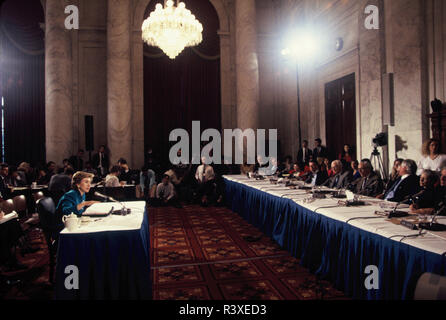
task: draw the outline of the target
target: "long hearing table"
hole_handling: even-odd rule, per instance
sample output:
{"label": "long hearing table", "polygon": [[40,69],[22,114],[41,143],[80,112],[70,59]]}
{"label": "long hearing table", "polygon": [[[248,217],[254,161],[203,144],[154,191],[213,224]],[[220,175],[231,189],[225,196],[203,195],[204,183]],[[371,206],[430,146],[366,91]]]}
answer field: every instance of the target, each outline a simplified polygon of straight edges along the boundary
{"label": "long hearing table", "polygon": [[[273,184],[268,180],[254,180],[241,175],[225,176],[227,205],[246,220],[260,229],[293,255],[300,260],[301,264],[322,278],[332,281],[336,287],[355,299],[383,300],[392,299],[411,299],[418,279],[425,271],[446,276],[446,232],[424,232],[420,235],[419,231],[409,229],[374,213],[383,210],[376,199],[364,198],[368,205],[355,207],[340,206],[337,199],[329,197],[311,202],[305,200],[309,196],[305,190],[293,190],[283,185]],[[370,284],[373,266],[377,267],[378,284],[370,288],[366,283]],[[439,217],[437,222],[446,224],[446,217]]]}

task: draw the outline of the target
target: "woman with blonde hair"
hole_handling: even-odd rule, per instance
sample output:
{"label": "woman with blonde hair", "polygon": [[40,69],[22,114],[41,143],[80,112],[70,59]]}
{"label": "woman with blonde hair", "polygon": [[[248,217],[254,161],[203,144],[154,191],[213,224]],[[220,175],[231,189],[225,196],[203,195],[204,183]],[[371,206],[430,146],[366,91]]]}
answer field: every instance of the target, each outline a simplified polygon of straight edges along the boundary
{"label": "woman with blonde hair", "polygon": [[86,201],[86,194],[90,191],[92,179],[93,179],[94,175],[86,172],[78,171],[73,175],[72,180],[72,189],[63,195],[58,204],[56,209],[60,214],[65,215],[69,215],[73,213],[77,215],[81,215],[85,211],[87,207],[95,203],[98,203],[98,201]]}
{"label": "woman with blonde hair", "polygon": [[418,169],[416,174],[419,175],[425,170],[431,170],[439,174],[441,169],[446,163],[446,155],[441,153],[439,140],[435,139],[430,139],[424,143],[422,149],[422,153],[423,157],[417,164]]}

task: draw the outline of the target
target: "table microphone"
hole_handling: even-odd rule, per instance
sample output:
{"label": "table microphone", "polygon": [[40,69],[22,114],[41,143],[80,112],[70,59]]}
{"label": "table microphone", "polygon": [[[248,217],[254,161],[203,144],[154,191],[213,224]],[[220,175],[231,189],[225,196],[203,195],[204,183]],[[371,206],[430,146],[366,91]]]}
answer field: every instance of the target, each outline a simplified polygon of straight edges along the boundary
{"label": "table microphone", "polygon": [[396,210],[400,204],[402,204],[409,200],[413,197],[418,195],[422,192],[419,193],[415,195],[409,195],[405,197],[397,203],[393,210],[389,213],[388,218],[394,218],[405,217],[409,215],[407,212],[403,211],[396,211]]}
{"label": "table microphone", "polygon": [[107,196],[98,192],[95,192],[94,195],[112,202],[114,202],[118,203],[122,205],[122,209],[120,210],[121,214],[121,215],[125,215],[130,213],[131,210],[130,209],[125,207],[125,205],[121,202],[117,200],[112,197]]}

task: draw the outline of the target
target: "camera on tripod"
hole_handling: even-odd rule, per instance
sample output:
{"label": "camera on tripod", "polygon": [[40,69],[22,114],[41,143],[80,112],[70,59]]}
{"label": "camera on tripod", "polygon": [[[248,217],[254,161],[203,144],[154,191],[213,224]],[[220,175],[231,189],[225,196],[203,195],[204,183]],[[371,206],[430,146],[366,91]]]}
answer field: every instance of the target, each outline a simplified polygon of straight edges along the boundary
{"label": "camera on tripod", "polygon": [[372,139],[372,143],[375,148],[385,146],[388,144],[388,137],[386,133],[379,133]]}
{"label": "camera on tripod", "polygon": [[372,144],[374,148],[371,155],[370,159],[375,169],[377,169],[381,176],[382,180],[387,180],[387,175],[385,171],[383,161],[381,157],[379,150],[378,152],[378,147],[382,147],[387,145],[388,143],[388,137],[387,133],[383,132],[382,133],[378,133],[372,140]]}

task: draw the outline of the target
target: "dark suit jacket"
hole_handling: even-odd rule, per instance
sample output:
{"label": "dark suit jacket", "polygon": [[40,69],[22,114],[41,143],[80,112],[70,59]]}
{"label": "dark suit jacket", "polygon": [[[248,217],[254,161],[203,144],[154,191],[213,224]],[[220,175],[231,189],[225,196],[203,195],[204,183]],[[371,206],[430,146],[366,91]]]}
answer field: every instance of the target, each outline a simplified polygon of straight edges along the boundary
{"label": "dark suit jacket", "polygon": [[[104,174],[108,173],[109,165],[109,157],[107,154],[103,153],[102,156],[102,166],[105,170]],[[99,153],[97,153],[93,155],[92,159],[92,163],[93,167],[97,169],[99,165],[100,161],[99,157]],[[100,175],[99,169],[98,172]]]}
{"label": "dark suit jacket", "polygon": [[72,166],[75,171],[79,171],[83,170],[83,159],[79,158],[76,156],[71,156],[68,161]]}
{"label": "dark suit jacket", "polygon": [[[405,197],[416,194],[416,193],[420,191],[419,178],[418,176],[414,175],[410,175],[401,182],[395,191],[394,194],[393,198],[389,198],[388,200],[390,201],[397,202],[403,201]],[[386,192],[384,198],[386,198],[388,193],[392,190],[393,186]],[[399,178],[399,179],[395,181],[395,184],[398,184],[401,178]]]}
{"label": "dark suit jacket", "polygon": [[[346,171],[333,176],[325,181],[322,185],[331,188],[339,189],[348,187],[351,181],[352,177],[352,175],[350,171]],[[339,177],[338,181],[336,184],[336,180],[338,176]]]}
{"label": "dark suit jacket", "polygon": [[321,149],[319,153],[317,148],[314,148],[313,151],[313,159],[316,160],[317,160],[318,157],[324,158],[328,158],[328,151],[326,147],[322,146],[321,145]]}
{"label": "dark suit jacket", "polygon": [[[316,186],[320,186],[321,185],[327,180],[328,176],[326,172],[327,171],[319,171],[315,174],[317,174],[316,181]],[[314,175],[314,173],[310,172],[312,173],[309,173],[308,178],[304,181],[307,183],[311,183]]]}
{"label": "dark suit jacket", "polygon": [[308,164],[312,155],[312,150],[308,148],[306,150],[305,161],[303,161],[303,148],[299,149],[297,157],[297,162],[300,164]]}
{"label": "dark suit jacket", "polygon": [[349,189],[355,193],[355,194],[373,197],[375,197],[383,192],[383,183],[380,177],[374,172],[372,172],[367,179],[363,188],[364,181],[367,177],[361,177],[357,179],[351,184]]}

